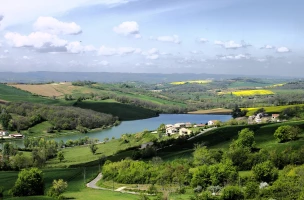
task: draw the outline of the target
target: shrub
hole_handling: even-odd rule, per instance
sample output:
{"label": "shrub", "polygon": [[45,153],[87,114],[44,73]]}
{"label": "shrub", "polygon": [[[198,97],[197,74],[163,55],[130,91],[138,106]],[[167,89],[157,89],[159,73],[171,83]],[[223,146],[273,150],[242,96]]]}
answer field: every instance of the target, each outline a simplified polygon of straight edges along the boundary
{"label": "shrub", "polygon": [[13,196],[24,196],[43,195],[44,193],[44,183],[42,173],[42,171],[37,168],[31,168],[29,169],[24,169],[18,174],[18,178],[16,181],[14,186],[10,192]]}
{"label": "shrub", "polygon": [[228,186],[224,188],[222,192],[221,199],[224,200],[244,200],[245,198],[244,192],[238,187],[236,186]]}

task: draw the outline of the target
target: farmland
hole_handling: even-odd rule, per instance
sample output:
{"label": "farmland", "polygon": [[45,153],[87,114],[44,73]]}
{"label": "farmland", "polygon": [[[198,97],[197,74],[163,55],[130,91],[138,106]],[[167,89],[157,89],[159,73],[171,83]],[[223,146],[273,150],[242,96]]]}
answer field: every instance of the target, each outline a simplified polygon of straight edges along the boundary
{"label": "farmland", "polygon": [[269,90],[241,90],[239,91],[232,92],[233,95],[240,96],[250,96],[265,95],[272,95],[275,93]]}
{"label": "farmland", "polygon": [[96,90],[86,87],[73,86],[71,82],[58,82],[60,83],[40,84],[36,84],[38,85],[32,84],[14,84],[10,86],[12,86],[19,89],[30,92],[30,93],[46,97],[51,97],[55,96],[56,97],[63,97],[64,95],[68,95],[75,94],[73,95],[82,94],[88,94],[92,92],[96,92]]}
{"label": "farmland", "polygon": [[[283,111],[284,109],[291,108],[299,106],[304,106],[304,104],[296,104],[298,105],[293,105],[277,106],[263,107],[264,108],[266,113],[279,113]],[[256,111],[261,108],[263,108],[261,107],[256,107],[252,108],[242,108],[248,110],[247,114],[245,115],[249,116],[253,115],[255,111]]]}
{"label": "farmland", "polygon": [[213,81],[211,80],[192,80],[188,81],[183,81],[175,82],[171,82],[172,85],[181,85],[189,83],[190,84],[205,84],[210,83]]}

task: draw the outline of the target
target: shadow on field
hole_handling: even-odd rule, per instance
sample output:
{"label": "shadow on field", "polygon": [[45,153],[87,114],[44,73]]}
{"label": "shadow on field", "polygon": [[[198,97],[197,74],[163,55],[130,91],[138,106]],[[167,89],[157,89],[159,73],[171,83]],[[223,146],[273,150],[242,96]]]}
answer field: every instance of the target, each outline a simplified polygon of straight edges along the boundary
{"label": "shadow on field", "polygon": [[95,101],[97,102],[91,101],[81,101],[83,102],[78,102],[74,104],[74,106],[86,109],[90,109],[99,112],[110,114],[119,117],[119,120],[124,121],[142,119],[154,117],[158,116],[157,112],[156,112],[152,110],[134,106],[132,105],[124,104],[116,102],[101,102]]}

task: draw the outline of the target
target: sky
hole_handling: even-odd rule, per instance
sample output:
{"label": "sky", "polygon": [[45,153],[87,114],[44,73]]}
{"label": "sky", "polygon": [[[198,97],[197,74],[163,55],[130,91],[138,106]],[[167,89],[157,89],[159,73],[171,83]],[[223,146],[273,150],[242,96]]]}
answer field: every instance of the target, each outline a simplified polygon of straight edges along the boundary
{"label": "sky", "polygon": [[0,72],[8,71],[17,72],[39,71],[80,72],[119,72],[142,73],[198,73],[221,74],[261,75],[292,76],[301,76],[304,71],[304,1],[300,0],[156,0],[11,0],[0,0]]}

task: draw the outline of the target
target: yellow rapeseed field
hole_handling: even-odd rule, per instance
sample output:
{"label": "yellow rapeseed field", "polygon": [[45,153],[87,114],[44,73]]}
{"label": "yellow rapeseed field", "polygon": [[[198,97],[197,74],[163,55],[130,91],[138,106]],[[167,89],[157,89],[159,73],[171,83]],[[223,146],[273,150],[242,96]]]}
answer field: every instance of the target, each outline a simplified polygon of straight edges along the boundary
{"label": "yellow rapeseed field", "polygon": [[268,95],[275,94],[272,91],[268,90],[242,90],[240,91],[236,91],[231,93],[237,96],[248,96],[263,95]]}
{"label": "yellow rapeseed field", "polygon": [[206,84],[212,82],[211,80],[195,80],[191,81],[185,81],[175,82],[171,82],[171,84],[176,85],[182,85],[187,83],[191,83]]}

